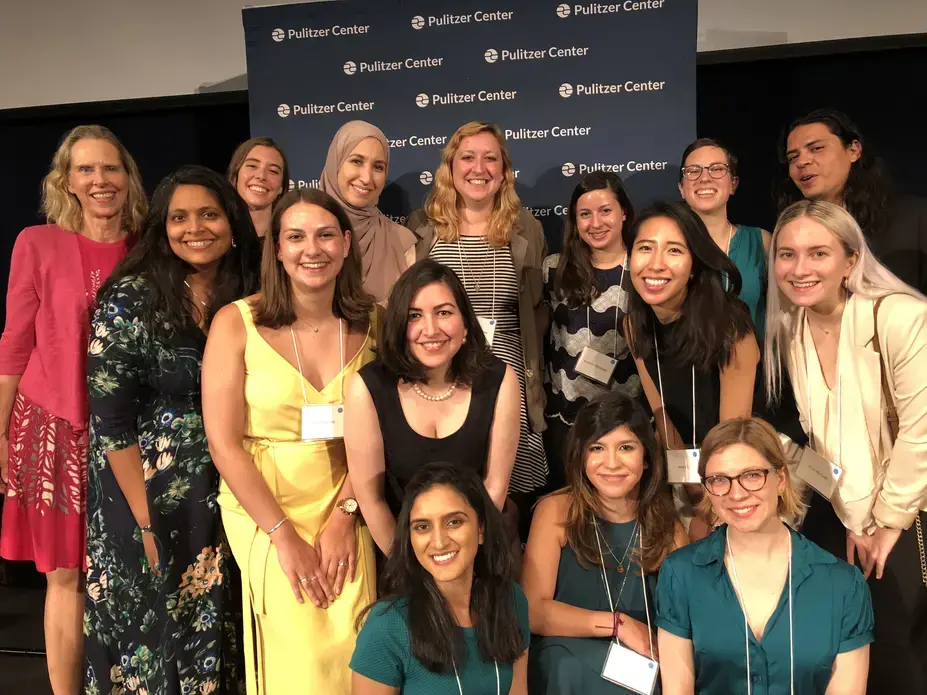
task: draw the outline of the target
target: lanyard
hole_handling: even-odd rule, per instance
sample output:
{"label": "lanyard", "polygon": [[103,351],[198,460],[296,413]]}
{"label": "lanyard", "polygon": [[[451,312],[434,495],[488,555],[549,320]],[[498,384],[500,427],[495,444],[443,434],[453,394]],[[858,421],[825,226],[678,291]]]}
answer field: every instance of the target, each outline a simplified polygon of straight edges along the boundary
{"label": "lanyard", "polygon": [[[836,372],[837,422],[837,460],[833,462],[839,467],[843,467],[842,456],[842,386],[840,366],[840,352],[838,339]],[[805,367],[806,389],[808,408],[809,443],[814,450],[814,439],[812,391],[810,383],[810,373],[808,362],[805,328],[807,317],[802,326],[802,344]],[[819,368],[823,378],[823,366],[818,358]],[[812,335],[812,348],[815,349]],[[823,448],[826,448],[826,442],[823,442]],[[825,405],[825,413],[827,409]]]}
{"label": "lanyard", "polygon": [[[751,695],[750,661],[749,638],[751,631],[748,620],[746,605],[737,575],[735,559],[729,540],[729,536],[726,536],[727,549],[731,559],[731,567],[734,581],[735,589],[741,604],[745,622],[745,645],[747,677],[747,695]],[[790,693],[794,695],[794,664],[793,641],[793,616],[792,612],[793,596],[792,573],[792,545],[791,532],[789,532],[789,558],[788,571],[789,593],[788,599],[789,619],[790,674]]]}
{"label": "lanyard", "polygon": [[[501,695],[501,685],[498,662],[494,662],[496,676],[497,688],[497,695]],[[464,695],[458,671],[455,663],[452,662],[454,667],[456,681],[457,681],[458,690],[460,695]]]}
{"label": "lanyard", "polygon": [[[341,370],[339,374],[340,382],[340,398],[339,403],[343,403],[344,399],[343,394],[344,379],[343,374],[345,366],[344,359],[343,330],[343,320],[339,318],[339,343]],[[300,355],[292,324],[290,330],[297,362],[297,367],[301,377],[300,382],[305,405],[309,405],[305,383],[301,366]]]}
{"label": "lanyard", "polygon": [[[492,280],[491,319],[495,320],[495,300],[496,278],[496,250],[489,246],[492,253]],[[463,280],[465,288],[467,284],[467,267],[465,263],[461,248],[461,241],[458,237],[457,243],[458,253],[463,276]],[[478,290],[480,285],[481,273],[480,277],[476,282],[476,289]]]}
{"label": "lanyard", "polygon": [[[617,359],[618,353],[618,346],[619,342],[618,327],[620,308],[621,293],[623,292],[623,280],[628,259],[626,254],[620,275],[618,286],[619,290],[615,308],[615,322],[614,326],[615,340],[613,356]],[[587,346],[591,346],[592,335],[590,317],[590,307],[587,303],[586,311],[587,325]]]}
{"label": "lanyard", "polygon": [[[662,376],[660,363],[658,342],[657,337],[656,328],[654,325],[654,346],[656,357],[658,376],[658,380],[663,418],[664,429],[669,439],[669,433],[666,416],[666,409],[663,394]],[[695,384],[695,376],[694,365],[692,365],[692,425],[693,449],[697,449],[696,432],[696,407]]]}
{"label": "lanyard", "polygon": [[[654,654],[652,634],[652,629],[649,612],[649,606],[645,574],[641,565],[641,573],[645,613],[647,622],[650,654]],[[597,523],[595,525],[597,545],[602,565],[602,572],[611,612],[615,612],[619,609],[619,605],[613,603],[610,590],[604,570],[605,563]],[[636,522],[634,531],[632,531],[631,542],[633,540],[638,528],[638,524]],[[620,591],[617,604],[620,604]],[[621,591],[623,591],[624,583],[623,581]],[[627,573],[630,574],[630,566]]]}
{"label": "lanyard", "polygon": [[[730,257],[730,247],[732,240],[736,227],[732,223],[728,222],[729,226],[729,233],[726,246],[724,252],[726,256]],[[724,274],[725,286],[726,292],[729,288],[730,284],[730,280],[727,274]]]}

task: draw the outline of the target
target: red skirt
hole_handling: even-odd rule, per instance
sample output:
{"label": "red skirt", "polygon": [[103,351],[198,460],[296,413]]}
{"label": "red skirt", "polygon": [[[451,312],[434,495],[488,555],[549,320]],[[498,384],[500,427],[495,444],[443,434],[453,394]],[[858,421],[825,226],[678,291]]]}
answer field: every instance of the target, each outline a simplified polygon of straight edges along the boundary
{"label": "red skirt", "polygon": [[87,429],[76,429],[68,421],[55,417],[17,392],[12,413],[9,432],[9,483],[0,526],[0,556],[9,560],[34,562],[37,570],[44,573],[61,568],[86,568],[86,507],[89,434]]}

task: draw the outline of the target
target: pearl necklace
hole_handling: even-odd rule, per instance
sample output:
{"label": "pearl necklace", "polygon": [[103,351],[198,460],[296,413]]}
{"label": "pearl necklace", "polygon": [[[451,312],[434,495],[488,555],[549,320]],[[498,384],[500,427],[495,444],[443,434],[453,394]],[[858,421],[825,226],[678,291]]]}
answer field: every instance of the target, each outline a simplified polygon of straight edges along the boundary
{"label": "pearl necklace", "polygon": [[434,402],[438,402],[446,400],[451,397],[457,388],[457,384],[455,380],[442,395],[434,396],[425,393],[424,391],[418,383],[412,383],[412,389],[417,395],[423,399]]}

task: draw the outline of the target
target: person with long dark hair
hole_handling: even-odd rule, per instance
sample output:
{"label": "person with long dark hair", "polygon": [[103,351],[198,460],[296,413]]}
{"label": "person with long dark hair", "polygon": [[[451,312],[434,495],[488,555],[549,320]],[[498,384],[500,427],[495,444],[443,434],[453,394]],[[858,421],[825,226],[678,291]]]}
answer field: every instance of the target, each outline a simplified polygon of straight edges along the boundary
{"label": "person with long dark hair", "polygon": [[532,631],[537,636],[532,643],[529,676],[531,693],[558,695],[633,692],[601,677],[610,645],[616,640],[647,657],[656,658],[655,641],[656,611],[654,594],[657,573],[666,555],[689,541],[677,516],[665,477],[664,459],[644,408],[635,400],[615,391],[592,399],[581,408],[569,433],[567,453],[567,487],[542,499],[535,510],[525,556],[522,584],[530,604]]}
{"label": "person with long dark hair", "polygon": [[742,284],[739,296],[747,304],[758,336],[762,336],[765,325],[765,300],[766,254],[769,246],[770,234],[765,229],[732,223],[728,216],[728,202],[735,193],[739,184],[737,156],[718,141],[710,138],[699,138],[687,146],[683,153],[680,167],[678,187],[683,198],[692,210],[702,219],[712,239],[734,263],[740,272]]}
{"label": "person with long dark hair", "polygon": [[518,439],[520,393],[514,370],[490,352],[467,295],[455,271],[428,258],[417,262],[401,276],[391,292],[381,328],[377,359],[361,368],[346,386],[345,448],[361,511],[382,553],[389,554],[405,489],[423,459],[445,461],[473,469],[484,479],[488,494],[500,510],[504,507]]}
{"label": "person with long dark hair", "polygon": [[248,694],[290,692],[294,683],[320,694],[349,692],[349,659],[355,643],[354,620],[374,598],[374,551],[369,532],[359,521],[358,506],[346,461],[343,422],[346,380],[374,357],[378,314],[373,297],[363,290],[360,257],[348,215],[333,197],[316,188],[289,191],[277,204],[263,249],[260,293],[241,299],[219,313],[209,336],[203,368],[203,411],[210,450],[222,477],[218,500],[231,548],[242,572],[245,643]]}
{"label": "person with long dark hair", "polygon": [[859,224],[872,251],[893,273],[910,286],[927,294],[927,201],[913,196],[899,195],[892,182],[885,164],[854,122],[845,113],[832,109],[818,109],[793,121],[780,138],[778,152],[785,171],[778,189],[778,204],[780,212],[793,203],[803,199],[828,201],[845,207]]}
{"label": "person with long dark hair", "polygon": [[[668,459],[670,483],[698,483],[694,467],[700,442],[714,425],[729,418],[752,415],[759,351],[748,309],[738,297],[741,287],[740,273],[732,261],[712,240],[702,220],[684,202],[655,203],[643,211],[632,228],[626,230],[625,243],[630,252],[630,270],[633,287],[625,331]],[[703,524],[696,525],[694,538],[708,531]],[[696,486],[688,489],[698,498],[702,491]]]}
{"label": "person with long dark hair", "polygon": [[286,157],[280,145],[269,137],[263,136],[249,139],[238,146],[234,152],[226,174],[230,182],[248,206],[257,235],[263,239],[270,227],[274,205],[289,189],[289,169]]}
{"label": "person with long dark hair", "polygon": [[512,557],[508,550],[509,538],[498,510],[489,496],[479,475],[471,469],[446,463],[430,463],[423,466],[409,482],[397,524],[394,549],[387,562],[380,583],[381,599],[369,608],[351,660],[353,695],[432,695],[436,693],[500,693],[527,695],[527,661],[530,636],[527,599],[519,586],[512,581]]}
{"label": "person with long dark hair", "polygon": [[89,349],[88,372],[91,435],[88,492],[87,576],[85,630],[87,692],[134,691],[144,687],[150,695],[178,695],[189,692],[238,692],[240,674],[236,668],[237,629],[230,587],[229,549],[222,530],[217,501],[219,478],[207,445],[200,405],[200,374],[207,333],[217,310],[256,289],[259,254],[256,235],[245,204],[221,174],[193,165],[169,175],[156,187],[141,239],[100,290]]}
{"label": "person with long dark hair", "polygon": [[565,479],[565,441],[578,411],[590,399],[611,391],[619,391],[633,397],[641,395],[640,380],[623,334],[630,282],[622,229],[634,224],[634,208],[620,178],[612,172],[594,172],[584,176],[572,193],[568,211],[562,252],[546,257],[542,265],[545,301],[550,305],[551,318],[546,349],[545,382],[547,428],[543,435],[550,469],[548,487],[554,490],[563,486]]}

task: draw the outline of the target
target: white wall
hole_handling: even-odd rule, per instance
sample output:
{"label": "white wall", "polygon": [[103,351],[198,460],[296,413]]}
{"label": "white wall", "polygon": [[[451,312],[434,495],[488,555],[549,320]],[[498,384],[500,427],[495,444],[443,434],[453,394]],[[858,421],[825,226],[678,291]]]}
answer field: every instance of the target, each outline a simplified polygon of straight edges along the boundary
{"label": "white wall", "polygon": [[[241,14],[242,0],[10,0],[0,0],[0,109],[43,105],[189,94],[214,86],[241,89],[246,68]],[[927,0],[699,0],[699,51],[868,36],[927,32]],[[486,5],[505,6],[505,0],[487,0]],[[279,5],[305,0],[278,0]],[[692,2],[697,0],[666,0],[670,2]]]}

